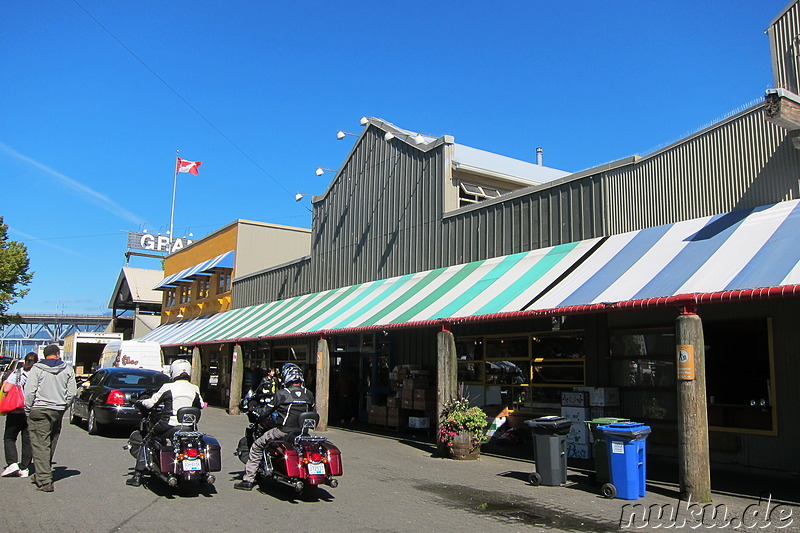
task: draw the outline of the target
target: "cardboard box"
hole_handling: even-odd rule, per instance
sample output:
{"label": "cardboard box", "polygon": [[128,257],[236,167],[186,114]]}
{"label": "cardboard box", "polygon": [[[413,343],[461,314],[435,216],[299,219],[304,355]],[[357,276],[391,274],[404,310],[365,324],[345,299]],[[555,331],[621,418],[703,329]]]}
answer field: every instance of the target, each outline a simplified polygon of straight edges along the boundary
{"label": "cardboard box", "polygon": [[596,407],[619,406],[620,402],[619,388],[609,387],[577,387],[573,390],[578,391],[588,392],[589,396],[589,406]]}
{"label": "cardboard box", "polygon": [[408,398],[408,399],[404,397],[401,401],[401,407],[404,409],[414,409],[414,403],[413,398]]}
{"label": "cardboard box", "polygon": [[372,424],[383,425],[387,425],[387,408],[385,405],[383,406],[374,405],[369,408],[368,422]]}
{"label": "cardboard box", "polygon": [[387,408],[390,409],[396,408],[400,407],[401,403],[401,399],[393,396],[389,396],[391,397],[387,397]]}
{"label": "cardboard box", "polygon": [[567,436],[567,443],[582,444],[590,444],[590,432],[586,424],[580,423],[573,423]]}
{"label": "cardboard box", "polygon": [[431,399],[427,399],[423,398],[424,399],[415,398],[413,402],[413,409],[418,410],[428,411],[432,411],[436,409],[436,401]]}
{"label": "cardboard box", "polygon": [[401,393],[401,397],[403,401],[408,400],[413,402],[414,396],[414,389],[412,388],[407,388],[403,387]]}
{"label": "cardboard box", "polygon": [[430,417],[408,417],[408,424],[410,428],[414,428],[425,429],[430,428]]}
{"label": "cardboard box", "polygon": [[564,407],[589,407],[589,393],[584,391],[573,391],[569,392],[562,392],[561,397],[561,405]]}
{"label": "cardboard box", "polygon": [[428,389],[420,389],[418,388],[413,390],[414,399],[417,400],[417,399],[424,400],[428,398],[435,397],[435,392]]}
{"label": "cardboard box", "polygon": [[561,416],[570,420],[574,425],[575,423],[584,424],[586,421],[591,419],[590,416],[591,412],[589,408],[573,407],[561,407]]}
{"label": "cardboard box", "polygon": [[83,375],[84,373],[84,365],[74,366],[74,374],[79,375]]}
{"label": "cardboard box", "polygon": [[568,442],[566,446],[567,456],[569,458],[587,459],[591,458],[591,446],[588,444],[584,444],[570,443]]}
{"label": "cardboard box", "polygon": [[403,380],[403,389],[423,389],[428,387],[428,378],[425,376],[420,376],[414,377],[407,378]]}

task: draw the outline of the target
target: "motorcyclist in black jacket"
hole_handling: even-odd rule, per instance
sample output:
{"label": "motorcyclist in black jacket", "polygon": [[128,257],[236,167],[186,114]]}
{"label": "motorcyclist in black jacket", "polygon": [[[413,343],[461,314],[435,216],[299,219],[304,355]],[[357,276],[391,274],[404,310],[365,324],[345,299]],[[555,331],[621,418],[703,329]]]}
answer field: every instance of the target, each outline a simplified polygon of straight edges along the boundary
{"label": "motorcyclist in black jacket", "polygon": [[278,390],[268,408],[268,413],[277,412],[277,426],[267,431],[254,441],[250,449],[243,480],[235,484],[234,488],[241,490],[252,490],[259,463],[263,456],[263,451],[269,441],[282,438],[291,432],[300,430],[298,418],[299,414],[315,410],[315,399],[313,393],[304,387],[304,382],[301,369],[296,364],[288,363],[282,368],[282,380],[285,386]]}

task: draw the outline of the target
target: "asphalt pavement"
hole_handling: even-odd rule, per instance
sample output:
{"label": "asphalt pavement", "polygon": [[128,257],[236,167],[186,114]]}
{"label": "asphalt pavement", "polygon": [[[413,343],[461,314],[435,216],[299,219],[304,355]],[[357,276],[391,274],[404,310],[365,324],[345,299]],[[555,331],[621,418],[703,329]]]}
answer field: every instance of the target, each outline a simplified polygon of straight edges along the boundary
{"label": "asphalt pavement", "polygon": [[124,448],[128,431],[119,430],[92,437],[82,427],[65,424],[55,457],[55,493],[39,493],[27,479],[0,477],[0,531],[157,532],[191,532],[278,529],[285,531],[359,531],[416,532],[456,530],[519,531],[609,531],[671,527],[690,531],[692,526],[745,531],[800,531],[800,513],[795,478],[789,475],[768,477],[737,472],[716,475],[713,507],[680,502],[669,464],[652,465],[653,479],[648,479],[647,496],[635,501],[602,498],[598,487],[589,483],[589,465],[578,464],[568,472],[568,484],[559,487],[531,486],[527,476],[536,469],[526,445],[506,449],[487,447],[478,461],[456,461],[436,456],[431,434],[376,432],[359,427],[332,428],[323,433],[342,450],[344,472],[338,488],[322,487],[314,498],[303,500],[281,485],[266,483],[250,493],[232,489],[243,473],[243,465],[232,453],[248,421],[244,415],[232,416],[217,408],[205,409],[199,428],[221,440],[223,463],[216,484],[196,494],[177,494],[156,479],[136,488],[125,485],[134,460]]}

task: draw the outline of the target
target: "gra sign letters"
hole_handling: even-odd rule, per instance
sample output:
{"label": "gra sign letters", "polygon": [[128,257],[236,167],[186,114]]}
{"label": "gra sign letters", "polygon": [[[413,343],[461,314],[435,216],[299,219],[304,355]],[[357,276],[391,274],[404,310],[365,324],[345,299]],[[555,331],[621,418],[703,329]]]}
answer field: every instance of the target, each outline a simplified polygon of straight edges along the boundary
{"label": "gra sign letters", "polygon": [[128,232],[128,248],[160,252],[173,253],[193,243],[193,240],[185,238],[175,238],[171,245],[169,236],[148,234],[150,233]]}

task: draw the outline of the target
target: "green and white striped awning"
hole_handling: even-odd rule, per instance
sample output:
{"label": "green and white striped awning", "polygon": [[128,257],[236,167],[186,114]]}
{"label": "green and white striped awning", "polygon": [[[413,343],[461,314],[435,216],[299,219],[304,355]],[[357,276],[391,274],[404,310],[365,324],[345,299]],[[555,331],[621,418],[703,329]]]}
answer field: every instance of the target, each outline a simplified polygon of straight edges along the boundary
{"label": "green and white striped awning", "polygon": [[184,343],[205,343],[328,333],[344,330],[368,329],[512,312],[523,310],[589,252],[599,239],[578,242],[356,285],[228,311],[198,332],[185,339]]}

